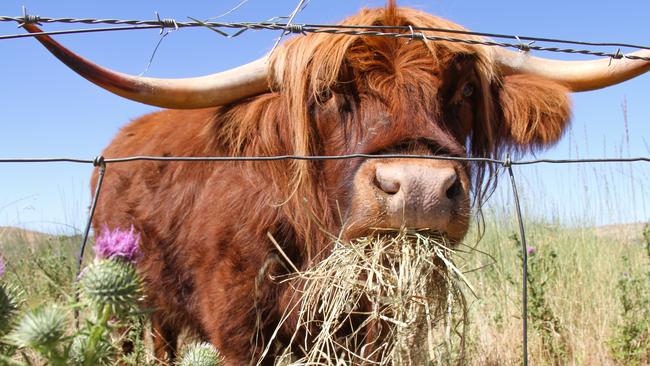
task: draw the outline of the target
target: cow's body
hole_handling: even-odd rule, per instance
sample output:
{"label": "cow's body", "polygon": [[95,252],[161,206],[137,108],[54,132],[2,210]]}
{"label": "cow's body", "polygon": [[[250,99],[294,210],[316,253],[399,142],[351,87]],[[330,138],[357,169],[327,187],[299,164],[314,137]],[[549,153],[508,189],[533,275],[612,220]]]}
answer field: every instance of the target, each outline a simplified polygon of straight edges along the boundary
{"label": "cow's body", "polygon": [[[275,211],[267,209],[274,201],[268,189],[268,178],[254,174],[254,167],[239,163],[191,163],[135,162],[109,166],[95,217],[96,230],[101,230],[99,223],[114,227],[126,227],[133,224],[142,236],[141,246],[145,254],[138,266],[147,283],[148,304],[156,310],[153,319],[155,327],[163,336],[157,335],[158,348],[176,336],[183,327],[188,326],[200,332],[220,348],[231,364],[246,364],[251,356],[243,356],[242,351],[251,349],[251,336],[256,332],[255,280],[273,248],[266,238],[266,231],[274,231],[279,219]],[[112,145],[103,152],[106,157],[137,155],[168,156],[222,156],[228,154],[224,148],[215,143],[208,131],[215,129],[214,110],[191,111],[165,111],[156,113],[135,121],[122,129]],[[265,278],[257,296],[263,296],[267,306],[277,303],[276,289]],[[180,131],[177,124],[182,118],[184,128]]]}

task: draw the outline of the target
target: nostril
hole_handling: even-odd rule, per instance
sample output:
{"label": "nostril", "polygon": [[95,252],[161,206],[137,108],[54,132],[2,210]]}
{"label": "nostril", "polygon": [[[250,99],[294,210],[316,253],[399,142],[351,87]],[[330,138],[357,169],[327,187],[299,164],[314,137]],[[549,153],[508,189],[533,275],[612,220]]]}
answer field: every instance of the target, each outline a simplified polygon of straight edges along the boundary
{"label": "nostril", "polygon": [[378,170],[374,178],[374,184],[383,192],[387,194],[393,195],[397,193],[400,189],[400,184],[399,180],[393,179],[383,176]]}
{"label": "nostril", "polygon": [[450,185],[446,192],[446,196],[451,200],[452,200],[459,196],[462,192],[462,186],[460,181],[457,176],[456,176],[453,183]]}

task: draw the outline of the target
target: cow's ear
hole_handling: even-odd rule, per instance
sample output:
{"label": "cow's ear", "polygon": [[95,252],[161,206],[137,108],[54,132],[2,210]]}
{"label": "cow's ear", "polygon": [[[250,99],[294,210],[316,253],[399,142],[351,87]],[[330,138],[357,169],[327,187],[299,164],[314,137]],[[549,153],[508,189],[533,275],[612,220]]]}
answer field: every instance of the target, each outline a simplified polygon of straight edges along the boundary
{"label": "cow's ear", "polygon": [[530,75],[511,75],[504,77],[499,96],[499,100],[503,124],[499,130],[505,135],[500,137],[518,151],[529,151],[550,146],[557,142],[563,134],[571,117],[571,102],[569,96],[569,91],[565,86],[549,80]]}

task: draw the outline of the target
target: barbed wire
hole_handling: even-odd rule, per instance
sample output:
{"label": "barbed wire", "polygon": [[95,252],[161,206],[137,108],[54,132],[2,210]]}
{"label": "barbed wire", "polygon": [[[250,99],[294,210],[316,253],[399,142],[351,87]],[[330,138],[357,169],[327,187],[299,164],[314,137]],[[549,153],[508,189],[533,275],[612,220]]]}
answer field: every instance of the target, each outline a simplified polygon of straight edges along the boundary
{"label": "barbed wire", "polygon": [[[171,21],[180,28],[187,27],[198,27],[207,25],[215,27],[236,28],[245,28],[258,29],[252,27],[257,26],[264,29],[268,26],[279,26],[273,30],[286,27],[288,23],[262,22],[214,22],[210,21],[200,22],[195,21],[185,22],[167,18],[163,19],[143,20],[132,20],[109,18],[102,19],[92,18],[76,18],[64,17],[56,18],[27,15],[27,21],[24,14],[23,16],[0,16],[0,22],[9,21],[20,23],[50,23],[83,24],[140,25],[149,25],[157,27],[168,27]],[[482,32],[431,27],[397,26],[371,25],[314,24],[300,24],[306,28],[317,28],[350,29],[357,30],[362,29],[371,30],[375,29],[412,31],[433,31],[437,32],[480,36],[518,40],[598,46],[619,47],[624,47],[650,50],[650,46],[613,42],[595,42],[570,40],[553,38],[515,35],[499,33]]]}
{"label": "barbed wire", "polygon": [[[192,21],[179,21],[168,18],[149,20],[120,19],[72,18],[51,18],[25,14],[21,16],[0,16],[0,22],[15,22],[19,24],[32,23],[99,24],[122,25],[121,27],[113,27],[51,31],[47,32],[4,35],[0,36],[0,40],[30,37],[41,35],[54,35],[127,30],[199,27],[207,27],[225,37],[231,38],[236,37],[248,30],[278,30],[297,34],[318,33],[337,34],[355,36],[368,36],[402,38],[420,40],[439,41],[496,47],[511,48],[523,51],[541,51],[574,54],[580,54],[618,59],[625,59],[650,61],[650,57],[622,54],[620,47],[650,50],[650,46],[616,42],[592,42],[550,38],[467,31],[441,28],[396,26],[346,25],[324,24],[306,24],[271,22],[225,22],[201,21],[191,17]],[[603,47],[619,47],[615,52],[608,52],[580,49],[535,45],[534,42],[542,42],[596,46]],[[424,35],[426,31],[518,40],[518,43],[494,41],[483,39],[470,39],[436,35]],[[218,28],[239,29],[231,35]],[[387,30],[400,30],[404,33],[387,32]]]}

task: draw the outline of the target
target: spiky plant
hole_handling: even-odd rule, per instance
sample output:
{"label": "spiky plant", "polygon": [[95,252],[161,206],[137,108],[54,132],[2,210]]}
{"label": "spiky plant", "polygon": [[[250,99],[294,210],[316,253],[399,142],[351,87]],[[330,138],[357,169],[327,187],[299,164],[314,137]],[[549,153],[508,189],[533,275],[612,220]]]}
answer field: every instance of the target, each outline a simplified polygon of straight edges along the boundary
{"label": "spiky plant", "polygon": [[[24,293],[16,286],[5,282],[1,280],[4,275],[6,267],[5,266],[4,258],[0,254],[0,337],[2,337],[9,333],[15,324],[16,320],[16,316],[24,301]],[[7,363],[6,359],[14,353],[16,348],[14,345],[0,341],[0,365]]]}
{"label": "spiky plant", "polygon": [[38,352],[54,365],[65,365],[65,358],[59,345],[64,338],[67,325],[67,314],[61,307],[52,305],[40,307],[28,312],[20,321],[17,326],[7,337],[8,340],[20,348],[30,348]]}
{"label": "spiky plant", "polygon": [[205,342],[191,344],[186,347],[181,357],[177,363],[178,366],[218,366],[222,362],[220,354],[212,344]]}
{"label": "spiky plant", "polygon": [[23,302],[23,292],[17,287],[13,285],[4,283],[0,283],[0,336],[8,333],[15,322],[15,317]]}
{"label": "spiky plant", "polygon": [[92,264],[84,270],[79,282],[80,289],[83,299],[96,308],[101,309],[108,308],[112,314],[121,315],[125,315],[136,307],[143,294],[142,283],[134,267],[129,263],[123,260],[115,258],[116,259],[104,259]]}
{"label": "spiky plant", "polygon": [[88,334],[81,333],[75,336],[70,347],[69,357],[70,361],[76,365],[96,365],[100,366],[113,364],[116,355],[115,348],[104,336],[94,342]]}
{"label": "spiky plant", "polygon": [[[131,231],[125,231],[118,228],[113,230],[106,229],[98,239],[96,261],[84,270],[77,281],[81,304],[70,296],[63,296],[69,300],[69,307],[60,306],[42,306],[28,313],[17,323],[13,320],[21,304],[20,292],[15,288],[0,282],[0,337],[9,332],[0,342],[0,364],[19,365],[45,364],[54,366],[75,365],[112,365],[119,361],[116,344],[111,336],[113,331],[128,324],[128,319],[137,314],[136,310],[143,295],[143,287],[134,265],[141,254],[139,247],[139,235],[132,226]],[[88,312],[82,317],[83,323],[70,334],[66,334],[68,314],[67,309],[79,306]],[[19,349],[25,362],[14,361],[15,355]],[[0,255],[0,278],[4,272],[4,262]],[[57,279],[45,273],[48,279],[56,286]]]}

